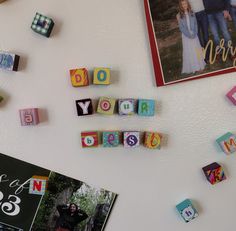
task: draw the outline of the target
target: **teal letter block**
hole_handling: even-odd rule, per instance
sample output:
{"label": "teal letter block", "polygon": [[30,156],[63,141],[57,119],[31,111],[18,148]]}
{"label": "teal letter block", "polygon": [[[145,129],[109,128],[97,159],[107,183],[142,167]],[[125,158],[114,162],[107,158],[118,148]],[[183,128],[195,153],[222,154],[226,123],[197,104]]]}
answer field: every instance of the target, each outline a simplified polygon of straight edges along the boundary
{"label": "teal letter block", "polygon": [[138,115],[141,116],[154,116],[155,114],[155,100],[141,99],[139,99],[138,102]]}
{"label": "teal letter block", "polygon": [[106,131],[108,132],[103,132],[103,147],[117,147],[119,145],[120,141],[119,136],[119,132],[117,131]]}

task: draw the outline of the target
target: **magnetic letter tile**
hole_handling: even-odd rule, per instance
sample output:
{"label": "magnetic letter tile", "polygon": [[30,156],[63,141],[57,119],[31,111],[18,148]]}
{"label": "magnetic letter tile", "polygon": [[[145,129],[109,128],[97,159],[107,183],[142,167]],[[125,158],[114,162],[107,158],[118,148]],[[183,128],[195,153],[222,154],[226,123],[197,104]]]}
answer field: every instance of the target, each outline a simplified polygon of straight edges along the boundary
{"label": "magnetic letter tile", "polygon": [[143,116],[154,116],[155,114],[155,100],[149,100],[143,99],[139,99],[138,102],[138,115]]}
{"label": "magnetic letter tile", "polygon": [[21,123],[22,126],[33,125],[37,125],[39,123],[39,119],[38,108],[30,108],[28,109],[23,109],[19,110],[20,117]]}
{"label": "magnetic letter tile", "polygon": [[110,83],[110,69],[108,68],[96,68],[95,67],[94,72],[93,84],[100,85],[109,85]]}
{"label": "magnetic letter tile", "polygon": [[188,222],[192,220],[198,216],[198,212],[197,211],[192,204],[192,202],[188,199],[185,200],[177,205],[176,206],[177,209],[180,214],[186,223],[187,222]]}
{"label": "magnetic letter tile", "polygon": [[42,35],[46,37],[50,37],[51,32],[54,26],[54,23],[52,19],[48,17],[38,13],[37,12],[32,23],[31,28],[31,29],[37,33]]}
{"label": "magnetic letter tile", "polygon": [[202,168],[203,171],[208,181],[213,185],[226,179],[226,177],[224,173],[223,168],[217,163],[215,162]]}
{"label": "magnetic letter tile", "polygon": [[4,70],[15,71],[19,70],[18,69],[19,62],[20,56],[18,56],[18,55],[5,52],[0,52],[0,68]]}
{"label": "magnetic letter tile", "polygon": [[30,180],[29,194],[44,195],[46,190],[48,177],[38,176],[33,176]]}
{"label": "magnetic letter tile", "polygon": [[225,134],[216,140],[216,141],[221,148],[226,154],[230,154],[236,151],[236,136],[233,134],[229,132]]}
{"label": "magnetic letter tile", "polygon": [[92,100],[90,99],[84,99],[80,100],[76,100],[76,102],[77,112],[78,116],[84,116],[93,114],[93,109]]}
{"label": "magnetic letter tile", "polygon": [[153,132],[146,132],[145,135],[144,141],[144,145],[146,148],[153,149],[160,149],[161,147],[161,141],[162,137],[159,133]]}
{"label": "magnetic letter tile", "polygon": [[116,147],[118,146],[120,142],[119,135],[120,133],[117,131],[105,131],[107,132],[103,132],[103,147]]}
{"label": "magnetic letter tile", "polygon": [[87,86],[89,85],[88,70],[85,68],[81,68],[79,69],[74,69],[70,70],[70,74],[72,86],[76,87],[80,87]]}
{"label": "magnetic letter tile", "polygon": [[140,144],[140,133],[138,132],[127,132],[129,131],[123,133],[123,139],[124,147],[127,148],[131,148],[138,147]]}
{"label": "magnetic letter tile", "polygon": [[111,98],[101,97],[99,100],[98,106],[97,108],[97,112],[101,114],[110,115],[114,114],[114,112],[116,100]]}
{"label": "magnetic letter tile", "polygon": [[82,132],[81,135],[82,143],[82,147],[85,148],[94,147],[98,147],[98,142],[99,138],[98,136],[98,132]]}
{"label": "magnetic letter tile", "polygon": [[135,112],[135,100],[133,99],[119,99],[118,102],[118,109],[119,115],[133,115]]}
{"label": "magnetic letter tile", "polygon": [[230,101],[236,106],[236,86],[234,87],[228,92],[226,96],[227,96]]}

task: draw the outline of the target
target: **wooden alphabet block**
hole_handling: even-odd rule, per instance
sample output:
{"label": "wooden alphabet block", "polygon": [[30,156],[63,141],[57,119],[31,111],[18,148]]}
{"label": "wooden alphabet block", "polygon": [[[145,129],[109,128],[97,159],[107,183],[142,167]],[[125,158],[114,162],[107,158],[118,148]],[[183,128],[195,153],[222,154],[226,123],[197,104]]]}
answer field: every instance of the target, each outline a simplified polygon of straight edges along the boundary
{"label": "wooden alphabet block", "polygon": [[20,56],[18,55],[6,52],[0,52],[0,69],[12,71],[17,71],[18,69],[19,62]]}
{"label": "wooden alphabet block", "polygon": [[179,213],[186,223],[194,219],[198,216],[198,212],[197,211],[194,207],[191,201],[192,200],[187,199],[185,200],[177,205],[176,204],[176,209],[177,209]]}
{"label": "wooden alphabet block", "polygon": [[50,37],[50,35],[54,26],[54,23],[52,19],[37,12],[33,20],[31,27],[31,29],[37,33],[42,35],[46,37]]}
{"label": "wooden alphabet block", "polygon": [[135,100],[133,99],[119,99],[118,102],[118,111],[119,115],[131,115],[135,114]]}
{"label": "wooden alphabet block", "polygon": [[123,135],[123,143],[125,148],[134,148],[139,146],[140,144],[140,132],[132,132],[126,131],[128,132],[124,132]]}
{"label": "wooden alphabet block", "polygon": [[236,136],[233,134],[229,132],[225,134],[216,140],[216,141],[221,148],[226,154],[230,154],[235,152],[236,150]]}
{"label": "wooden alphabet block", "polygon": [[215,162],[202,168],[203,171],[208,181],[213,185],[226,179],[226,177],[224,173],[223,168],[217,163]]}
{"label": "wooden alphabet block", "polygon": [[116,131],[104,131],[103,134],[103,147],[117,147],[120,143],[120,138],[119,140],[120,132]]}
{"label": "wooden alphabet block", "polygon": [[154,116],[155,114],[155,100],[143,99],[139,99],[138,102],[138,115],[141,116]]}
{"label": "wooden alphabet block", "polygon": [[94,72],[93,84],[100,85],[109,85],[110,83],[110,69],[108,68],[96,68],[95,67]]}
{"label": "wooden alphabet block", "polygon": [[98,106],[97,109],[97,113],[108,115],[110,115],[114,114],[115,107],[116,101],[115,99],[105,97],[101,97],[99,100]]}
{"label": "wooden alphabet block", "polygon": [[93,131],[91,132],[81,132],[82,147],[84,148],[97,147],[98,147],[99,143],[99,136],[98,132]]}
{"label": "wooden alphabet block", "polygon": [[20,117],[21,123],[22,126],[33,125],[37,125],[39,122],[39,117],[38,110],[40,109],[36,108],[30,108],[28,109],[23,109],[19,110]]}
{"label": "wooden alphabet block", "polygon": [[85,68],[81,68],[79,69],[74,69],[70,70],[70,74],[72,86],[75,87],[79,87],[88,86],[89,84],[88,70]]}
{"label": "wooden alphabet block", "polygon": [[93,114],[93,109],[92,100],[88,98],[89,99],[85,99],[77,100],[76,101],[77,112],[78,116],[84,116]]}
{"label": "wooden alphabet block", "polygon": [[236,106],[236,86],[234,86],[226,95],[229,100]]}
{"label": "wooden alphabet block", "polygon": [[29,194],[44,195],[46,190],[47,186],[48,177],[38,176],[33,176],[30,180]]}
{"label": "wooden alphabet block", "polygon": [[144,146],[147,148],[152,149],[160,149],[161,147],[161,141],[162,137],[159,133],[155,132],[145,132],[144,142]]}

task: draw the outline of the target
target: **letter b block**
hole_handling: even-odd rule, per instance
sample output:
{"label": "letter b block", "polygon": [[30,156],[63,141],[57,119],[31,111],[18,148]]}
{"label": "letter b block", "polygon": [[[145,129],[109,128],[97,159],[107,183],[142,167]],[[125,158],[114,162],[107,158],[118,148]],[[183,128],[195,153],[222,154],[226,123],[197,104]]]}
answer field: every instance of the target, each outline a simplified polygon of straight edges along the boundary
{"label": "letter b block", "polygon": [[82,146],[83,148],[98,147],[99,141],[98,143],[99,138],[98,136],[98,132],[82,132],[81,135],[82,142]]}
{"label": "letter b block", "polygon": [[93,84],[98,85],[109,85],[110,83],[110,69],[108,68],[95,68],[94,71],[94,75]]}
{"label": "letter b block", "polygon": [[225,134],[216,140],[216,141],[221,148],[226,154],[230,154],[236,151],[236,136],[233,134],[229,132]]}
{"label": "letter b block", "polygon": [[70,74],[72,86],[77,87],[79,87],[88,86],[89,84],[88,72],[86,68],[82,68],[80,69],[76,69],[70,70]]}
{"label": "letter b block", "polygon": [[91,99],[84,99],[80,100],[76,100],[76,102],[77,112],[78,116],[84,116],[93,114],[93,110],[92,101]]}
{"label": "letter b block", "polygon": [[155,100],[141,99],[139,99],[138,102],[138,115],[141,116],[154,116],[155,114]]}
{"label": "letter b block", "polygon": [[145,134],[144,145],[146,148],[153,149],[160,149],[161,147],[161,141],[162,137],[159,133],[153,132],[146,132]]}
{"label": "letter b block", "polygon": [[20,117],[21,123],[22,126],[33,125],[37,125],[39,122],[38,108],[32,108],[28,109],[23,109],[19,110]]}

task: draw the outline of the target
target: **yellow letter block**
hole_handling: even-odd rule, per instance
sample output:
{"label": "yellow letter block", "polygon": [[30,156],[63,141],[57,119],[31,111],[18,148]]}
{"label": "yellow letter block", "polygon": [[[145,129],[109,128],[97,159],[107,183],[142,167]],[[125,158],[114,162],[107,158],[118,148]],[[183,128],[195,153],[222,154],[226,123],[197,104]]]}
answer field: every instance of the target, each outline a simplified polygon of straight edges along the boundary
{"label": "yellow letter block", "polygon": [[161,141],[162,137],[159,133],[153,132],[146,132],[145,134],[145,138],[144,145],[146,148],[153,149],[160,149],[161,147]]}
{"label": "yellow letter block", "polygon": [[80,69],[76,69],[70,70],[70,73],[72,86],[76,87],[80,87],[87,86],[89,85],[88,72],[86,68],[82,68]]}
{"label": "yellow letter block", "polygon": [[96,68],[95,67],[94,72],[93,84],[98,85],[109,85],[110,83],[110,69],[108,68]]}
{"label": "yellow letter block", "polygon": [[99,100],[98,106],[97,109],[97,113],[108,115],[110,115],[114,114],[115,104],[116,104],[116,100],[112,98],[101,97]]}

